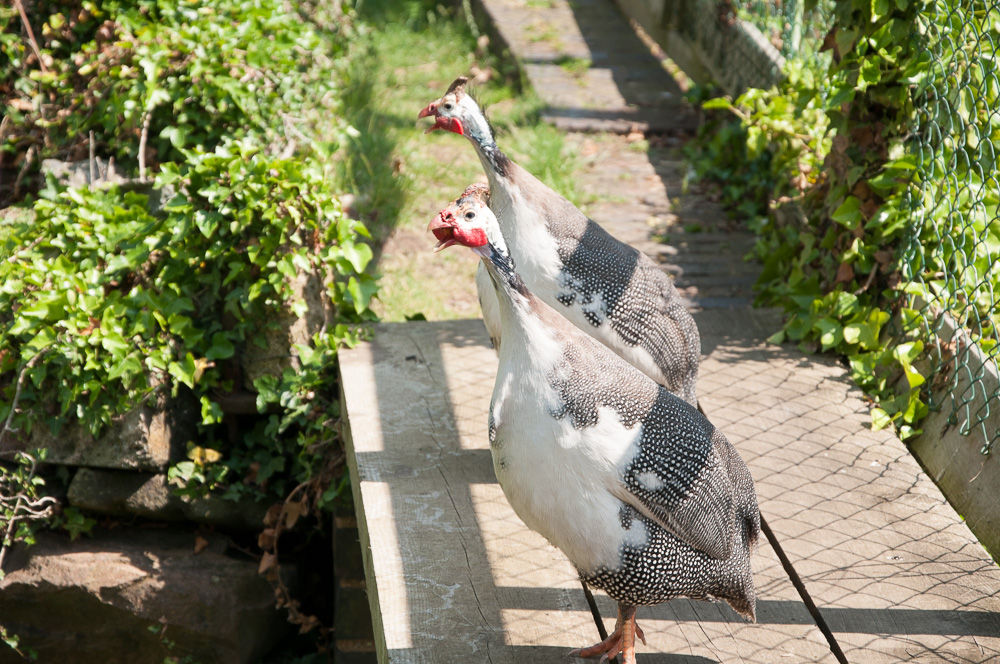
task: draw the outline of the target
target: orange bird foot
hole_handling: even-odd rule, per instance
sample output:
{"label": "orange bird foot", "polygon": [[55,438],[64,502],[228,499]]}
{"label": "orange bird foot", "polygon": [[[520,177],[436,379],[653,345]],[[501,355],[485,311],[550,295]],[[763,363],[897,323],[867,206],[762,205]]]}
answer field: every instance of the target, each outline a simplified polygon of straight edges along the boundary
{"label": "orange bird foot", "polygon": [[604,640],[590,647],[575,649],[569,652],[568,656],[587,658],[595,658],[600,657],[600,664],[604,663],[617,656],[619,652],[623,653],[624,664],[635,664],[635,640],[636,636],[645,646],[646,642],[642,629],[635,623],[635,606],[619,604],[617,621],[615,630]]}

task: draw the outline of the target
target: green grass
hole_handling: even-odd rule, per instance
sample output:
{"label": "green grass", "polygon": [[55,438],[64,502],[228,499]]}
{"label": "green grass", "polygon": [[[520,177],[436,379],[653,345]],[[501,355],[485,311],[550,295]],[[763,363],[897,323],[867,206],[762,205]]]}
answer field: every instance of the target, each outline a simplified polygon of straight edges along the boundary
{"label": "green grass", "polygon": [[581,58],[564,55],[556,59],[556,64],[565,71],[576,78],[582,78],[592,65],[592,61],[588,58]]}
{"label": "green grass", "polygon": [[533,93],[516,89],[517,73],[490,54],[476,53],[476,38],[464,17],[455,11],[415,0],[404,2],[376,0],[359,4],[348,67],[344,73],[346,116],[358,133],[350,139],[339,173],[343,190],[357,194],[357,209],[373,233],[377,250],[377,269],[383,276],[376,310],[384,320],[399,320],[420,313],[431,319],[479,316],[472,278],[476,263],[470,253],[454,248],[432,256],[434,241],[424,229],[432,216],[470,184],[485,178],[472,146],[462,137],[442,132],[423,133],[430,120],[417,121],[418,110],[443,94],[452,80],[476,67],[494,72],[493,78],[473,91],[496,126],[498,144],[517,162],[572,201],[580,198],[573,181],[578,161],[567,152],[562,134],[539,119],[540,101]]}

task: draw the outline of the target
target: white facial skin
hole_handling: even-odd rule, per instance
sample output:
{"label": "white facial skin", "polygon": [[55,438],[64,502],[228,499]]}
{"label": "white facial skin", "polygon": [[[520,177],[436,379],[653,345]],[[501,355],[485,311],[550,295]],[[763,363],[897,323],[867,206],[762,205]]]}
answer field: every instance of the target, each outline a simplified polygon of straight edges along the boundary
{"label": "white facial skin", "polygon": [[455,206],[457,218],[460,214],[460,224],[468,233],[474,229],[484,233],[491,244],[506,254],[506,249],[497,218],[487,205],[482,199],[466,197],[455,202],[460,204]]}
{"label": "white facial skin", "polygon": [[446,94],[437,101],[429,105],[421,115],[435,115],[435,124],[431,129],[442,129],[465,135],[474,142],[484,146],[495,145],[495,140],[483,113],[472,97],[462,91],[457,91]]}

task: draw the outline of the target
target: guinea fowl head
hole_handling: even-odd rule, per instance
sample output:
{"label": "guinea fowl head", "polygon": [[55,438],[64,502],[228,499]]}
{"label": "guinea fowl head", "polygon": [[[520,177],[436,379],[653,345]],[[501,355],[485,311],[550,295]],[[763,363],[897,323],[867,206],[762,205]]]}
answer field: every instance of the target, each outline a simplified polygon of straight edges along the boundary
{"label": "guinea fowl head", "polygon": [[524,283],[517,274],[500,230],[499,222],[489,206],[489,188],[483,184],[476,184],[468,187],[461,196],[447,206],[429,223],[428,228],[435,236],[438,241],[435,252],[453,245],[460,245],[468,247],[481,257],[495,283],[499,279],[508,284],[516,291],[525,293]]}
{"label": "guinea fowl head", "polygon": [[488,189],[486,185],[476,184],[468,187],[461,196],[444,208],[429,224],[428,228],[435,236],[438,241],[435,252],[456,244],[475,249],[485,247],[492,242],[495,244],[502,241],[497,220],[488,206]]}
{"label": "guinea fowl head", "polygon": [[418,118],[433,116],[435,123],[428,128],[427,132],[442,129],[466,136],[472,140],[483,145],[494,144],[493,132],[482,110],[465,88],[468,79],[460,76],[451,85],[444,96],[432,102],[419,112]]}

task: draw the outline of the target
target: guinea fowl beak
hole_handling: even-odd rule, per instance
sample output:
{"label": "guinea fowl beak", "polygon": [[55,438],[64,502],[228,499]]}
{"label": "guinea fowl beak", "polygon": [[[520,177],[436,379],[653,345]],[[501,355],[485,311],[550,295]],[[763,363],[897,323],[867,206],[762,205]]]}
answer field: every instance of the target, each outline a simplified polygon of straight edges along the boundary
{"label": "guinea fowl beak", "polygon": [[449,117],[442,117],[438,112],[438,102],[436,101],[429,104],[419,112],[418,119],[430,116],[434,116],[435,120],[434,124],[428,127],[425,131],[426,134],[439,129],[453,132],[460,135],[464,135],[464,128],[461,122],[457,118]]}
{"label": "guinea fowl beak", "polygon": [[454,234],[456,223],[454,215],[449,211],[441,211],[428,225],[428,230],[433,233],[438,242],[434,250],[435,253],[444,249],[456,243],[457,241]]}
{"label": "guinea fowl beak", "polygon": [[419,112],[418,119],[426,117],[435,114],[437,109],[437,102],[432,102]]}

